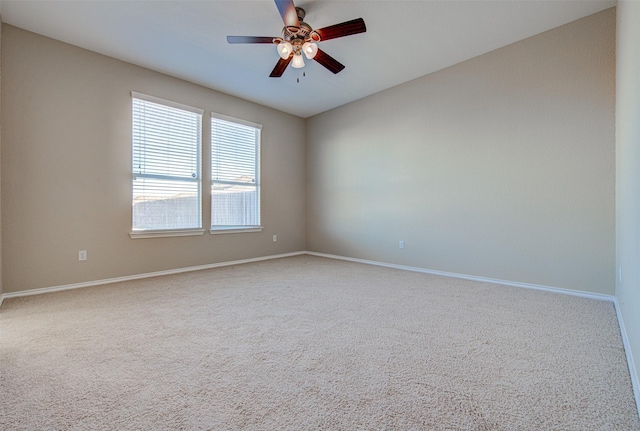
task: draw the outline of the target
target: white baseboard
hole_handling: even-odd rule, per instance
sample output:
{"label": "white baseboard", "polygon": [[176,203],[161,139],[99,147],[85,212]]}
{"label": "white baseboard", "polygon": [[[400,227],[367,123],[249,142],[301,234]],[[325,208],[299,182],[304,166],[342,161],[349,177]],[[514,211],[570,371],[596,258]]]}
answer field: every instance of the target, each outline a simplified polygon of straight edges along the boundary
{"label": "white baseboard", "polygon": [[233,261],[229,261],[197,266],[133,275],[71,284],[13,292],[5,293],[0,296],[0,307],[4,299],[10,298],[28,296],[93,286],[101,285],[134,280],[155,277],[182,273],[228,266],[268,260],[294,256],[305,254],[307,252],[301,251],[276,255],[272,255]]}
{"label": "white baseboard", "polygon": [[362,259],[341,256],[314,252],[306,252],[306,254],[317,256],[366,264],[429,274],[456,278],[488,283],[539,290],[556,293],[608,301],[614,301],[615,297],[610,295],[566,289],[540,285],[495,279],[441,271],[423,268],[400,265]]}
{"label": "white baseboard", "polygon": [[619,324],[622,339],[630,374],[634,395],[639,416],[640,416],[640,383],[631,348],[625,326],[624,321],[617,298],[615,298],[614,301],[615,308]]}
{"label": "white baseboard", "polygon": [[395,264],[323,253],[307,251],[296,252],[239,260],[222,262],[204,265],[167,270],[106,279],[96,280],[85,282],[5,293],[0,296],[0,307],[4,299],[17,297],[28,296],[53,292],[141,279],[221,267],[294,256],[306,254],[315,256],[385,267],[423,273],[490,283],[516,287],[520,287],[595,299],[611,301],[615,300],[615,296],[588,292],[572,290],[540,285],[474,276]]}

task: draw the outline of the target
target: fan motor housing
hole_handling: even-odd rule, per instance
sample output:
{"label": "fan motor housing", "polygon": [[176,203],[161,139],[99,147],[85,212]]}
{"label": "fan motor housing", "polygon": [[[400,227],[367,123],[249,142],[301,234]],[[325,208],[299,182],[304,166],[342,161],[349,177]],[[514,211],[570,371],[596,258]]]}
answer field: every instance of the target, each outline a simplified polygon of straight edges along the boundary
{"label": "fan motor housing", "polygon": [[306,39],[310,35],[313,30],[310,25],[304,22],[300,21],[300,26],[298,27],[288,26],[284,27],[282,32],[283,34],[283,39],[290,41],[294,39]]}
{"label": "fan motor housing", "polygon": [[306,40],[311,36],[312,41],[318,41],[320,40],[319,36],[315,37],[313,36],[316,34],[310,25],[303,21],[304,17],[306,16],[306,12],[301,7],[295,7],[299,23],[299,27],[293,26],[285,26],[282,31],[282,38],[285,40],[290,42],[296,39]]}

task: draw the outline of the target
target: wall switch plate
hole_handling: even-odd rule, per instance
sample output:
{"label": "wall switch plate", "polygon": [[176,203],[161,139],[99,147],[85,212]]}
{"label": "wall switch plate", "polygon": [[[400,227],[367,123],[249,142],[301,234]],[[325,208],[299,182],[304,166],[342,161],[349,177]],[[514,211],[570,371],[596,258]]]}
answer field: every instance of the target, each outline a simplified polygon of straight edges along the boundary
{"label": "wall switch plate", "polygon": [[277,235],[273,235],[273,242],[277,242]]}
{"label": "wall switch plate", "polygon": [[85,250],[80,250],[78,254],[78,260],[81,261],[86,261],[87,259],[87,251]]}
{"label": "wall switch plate", "polygon": [[400,240],[399,243],[399,247],[400,249],[404,249],[405,247],[405,242],[404,240]]}

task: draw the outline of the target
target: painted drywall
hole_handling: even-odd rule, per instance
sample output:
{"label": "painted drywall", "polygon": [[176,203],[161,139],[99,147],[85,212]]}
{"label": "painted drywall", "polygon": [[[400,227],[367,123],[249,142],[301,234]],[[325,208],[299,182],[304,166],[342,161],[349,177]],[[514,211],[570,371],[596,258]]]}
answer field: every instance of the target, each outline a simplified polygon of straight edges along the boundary
{"label": "painted drywall", "polygon": [[0,305],[2,302],[3,289],[2,272],[2,234],[1,211],[1,205],[2,200],[1,189],[1,152],[2,145],[1,120],[2,117],[1,112],[1,87],[2,89],[1,80],[1,72],[2,68],[1,63],[1,54],[2,40],[1,36],[2,32],[2,18],[0,14]]}
{"label": "painted drywall", "polygon": [[[615,10],[609,9],[402,85],[307,119],[307,249],[313,251],[468,275],[605,294],[614,294],[615,250],[615,156],[614,152],[615,64]],[[405,241],[405,249],[398,248],[400,240]]]}
{"label": "painted drywall", "polygon": [[[305,175],[305,124],[303,119],[25,31],[5,24],[2,29],[2,234],[5,293],[70,284],[305,250]],[[209,208],[208,186],[210,179],[209,153],[210,131],[208,116],[210,111],[262,124],[262,216],[263,232],[171,238],[131,239],[131,90],[204,109],[203,126],[203,208]],[[87,250],[88,261],[78,262],[78,250]],[[210,214],[204,210],[204,228],[209,226]]]}
{"label": "painted drywall", "polygon": [[618,273],[616,288],[616,294],[635,364],[636,379],[640,372],[637,367],[640,363],[640,280],[640,109],[640,29],[637,25],[640,21],[640,2],[623,0],[618,2],[617,9],[617,67],[616,110],[616,238]]}

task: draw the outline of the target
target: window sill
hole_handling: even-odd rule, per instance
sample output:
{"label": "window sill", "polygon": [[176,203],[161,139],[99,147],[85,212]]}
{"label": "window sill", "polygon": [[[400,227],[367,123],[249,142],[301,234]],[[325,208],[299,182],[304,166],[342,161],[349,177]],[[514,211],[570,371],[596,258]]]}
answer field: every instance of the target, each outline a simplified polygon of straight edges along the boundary
{"label": "window sill", "polygon": [[132,239],[148,238],[171,237],[190,236],[194,236],[203,235],[206,229],[185,229],[183,230],[173,230],[151,231],[133,231],[129,234]]}
{"label": "window sill", "polygon": [[219,227],[213,228],[209,230],[210,234],[214,235],[223,234],[242,233],[257,232],[261,232],[264,228],[261,226],[256,226],[240,227],[235,226],[231,227]]}

